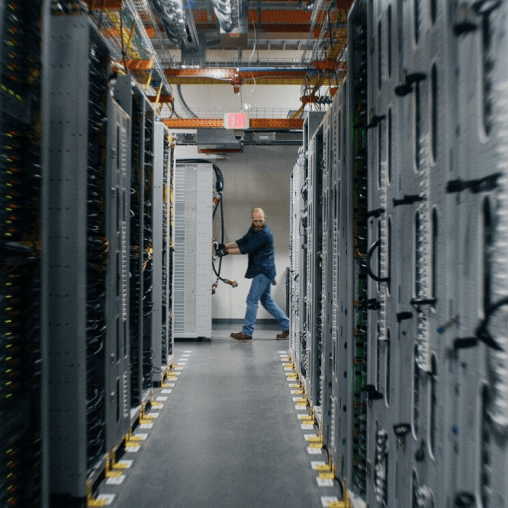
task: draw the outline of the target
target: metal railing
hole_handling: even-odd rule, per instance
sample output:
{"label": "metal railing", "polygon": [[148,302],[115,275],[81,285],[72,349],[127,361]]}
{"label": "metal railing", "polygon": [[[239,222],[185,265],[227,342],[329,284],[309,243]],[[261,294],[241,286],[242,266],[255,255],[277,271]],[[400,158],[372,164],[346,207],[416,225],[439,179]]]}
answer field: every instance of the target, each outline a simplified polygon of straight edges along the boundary
{"label": "metal railing", "polygon": [[[223,60],[219,59],[212,61],[201,59],[186,60],[185,63],[180,62],[175,65],[180,68],[199,68],[203,69],[210,68],[228,68],[251,67],[271,67],[284,68],[301,67],[300,58],[271,58],[261,61],[251,61],[245,57],[240,60],[225,59]],[[163,67],[170,67],[169,62],[162,62]]]}
{"label": "metal railing", "polygon": [[[255,108],[248,111],[242,111],[248,114],[250,118],[272,119],[283,119],[290,118],[295,113],[296,109],[282,108]],[[198,108],[191,110],[196,114],[198,118],[217,119],[224,119],[224,115],[227,113],[235,113],[240,112],[240,108],[228,107],[220,107],[218,108]],[[185,118],[191,117],[178,107],[178,113],[180,117]]]}

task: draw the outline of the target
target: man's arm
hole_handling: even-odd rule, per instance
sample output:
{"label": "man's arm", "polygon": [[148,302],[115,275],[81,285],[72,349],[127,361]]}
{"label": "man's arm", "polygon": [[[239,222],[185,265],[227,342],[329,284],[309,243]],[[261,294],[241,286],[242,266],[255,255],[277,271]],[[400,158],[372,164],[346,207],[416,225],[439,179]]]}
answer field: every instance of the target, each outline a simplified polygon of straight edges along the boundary
{"label": "man's arm", "polygon": [[225,249],[227,250],[228,254],[233,254],[233,255],[237,254],[241,254],[240,250],[236,242],[231,242],[226,244],[225,245]]}
{"label": "man's arm", "polygon": [[266,244],[270,241],[270,237],[268,235],[265,231],[261,231],[255,234],[247,235],[245,237],[234,242],[235,245],[238,249],[240,254],[249,254],[264,248]]}

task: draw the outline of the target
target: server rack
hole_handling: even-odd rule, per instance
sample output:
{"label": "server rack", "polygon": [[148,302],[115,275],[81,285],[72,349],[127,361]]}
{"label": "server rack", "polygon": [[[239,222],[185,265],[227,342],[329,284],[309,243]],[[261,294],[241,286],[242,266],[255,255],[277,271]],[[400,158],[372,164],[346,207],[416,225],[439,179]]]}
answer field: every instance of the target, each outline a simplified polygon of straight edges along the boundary
{"label": "server rack", "polygon": [[154,131],[154,155],[153,162],[154,166],[152,186],[153,212],[152,220],[153,242],[153,272],[162,275],[154,278],[152,294],[153,301],[151,329],[152,333],[153,383],[161,382],[171,362],[172,348],[172,342],[169,331],[169,318],[171,310],[169,295],[169,267],[170,257],[169,204],[169,188],[171,177],[172,163],[169,131],[162,122],[155,122]]}
{"label": "server rack", "polygon": [[122,108],[113,100],[108,100],[107,117],[107,139],[108,143],[105,186],[106,190],[105,202],[106,218],[105,231],[109,252],[108,265],[106,269],[106,301],[108,358],[106,386],[112,400],[106,406],[106,449],[111,450],[119,444],[130,428],[130,343],[128,322],[129,308],[128,296],[129,292],[128,262],[130,193],[130,151],[129,146],[130,118]]}
{"label": "server rack", "polygon": [[213,278],[210,263],[210,248],[212,240],[212,214],[213,168],[211,164],[197,163],[191,164],[176,162],[174,184],[174,228],[173,295],[173,338],[211,338],[211,289]]}
{"label": "server rack", "polygon": [[303,244],[302,235],[302,231],[305,226],[306,212],[304,209],[303,196],[301,192],[303,188],[305,161],[305,155],[302,149],[291,174],[290,229],[290,297],[291,307],[288,316],[290,321],[289,349],[296,365],[301,366],[301,329],[300,314],[302,303],[303,294],[301,292],[301,272],[300,268]]}
{"label": "server rack", "polygon": [[[86,496],[88,487],[103,470],[105,454],[118,445],[130,424],[129,405],[129,365],[127,252],[129,221],[130,152],[128,147],[129,117],[111,97],[108,50],[86,16],[77,14],[72,16],[53,16],[50,21],[49,66],[51,73],[48,79],[49,93],[47,194],[44,209],[47,225],[44,239],[48,254],[43,289],[47,314],[48,386],[49,450],[50,491],[53,504],[79,505]],[[78,87],[86,92],[81,94],[69,93]]]}
{"label": "server rack", "polygon": [[[311,237],[318,220],[315,214],[319,207],[311,213],[309,204],[319,197],[311,195],[314,191],[316,175],[313,139],[315,132],[324,116],[324,112],[309,112],[304,120],[302,152],[292,174],[292,194],[295,201],[292,205],[292,226],[293,236],[292,241],[293,247],[291,255],[293,288],[293,310],[290,323],[290,351],[305,387],[312,385],[316,389],[319,385],[319,371],[318,364],[320,360],[315,348],[310,347],[310,341],[314,338],[313,301],[309,292],[313,288],[311,279],[314,275],[313,267],[314,259],[311,253],[313,246]],[[315,394],[314,403],[317,399],[317,390]],[[310,375],[311,369],[314,374]]]}
{"label": "server rack", "polygon": [[323,230],[322,226],[323,214],[323,173],[324,169],[323,144],[323,129],[321,125],[309,141],[308,160],[309,164],[308,183],[308,237],[307,260],[307,318],[308,370],[306,379],[309,401],[316,410],[316,417],[321,421],[321,382],[323,358],[323,310],[322,306],[323,260]]}
{"label": "server rack", "polygon": [[354,236],[351,224],[353,205],[353,173],[349,171],[351,150],[347,130],[350,115],[347,102],[349,83],[345,80],[333,105],[333,147],[330,153],[331,158],[333,199],[333,250],[328,269],[332,271],[331,279],[333,283],[331,299],[331,355],[332,371],[330,432],[323,431],[323,437],[328,447],[331,461],[335,466],[337,473],[347,480],[351,477],[351,452],[349,446],[352,433],[351,429],[350,406],[348,406],[348,394],[352,376],[348,354],[350,347],[350,332],[353,328],[353,308],[354,302],[352,294],[351,274],[353,270],[354,258],[353,254]]}
{"label": "server rack", "polygon": [[[139,412],[140,406],[148,400],[152,383],[151,335],[144,330],[145,320],[143,316],[147,313],[151,323],[150,313],[151,297],[148,290],[149,301],[145,302],[147,295],[145,271],[151,259],[151,245],[146,239],[145,228],[151,234],[150,215],[145,215],[145,210],[151,210],[146,189],[147,175],[150,174],[151,160],[154,155],[150,145],[146,151],[146,138],[150,138],[154,117],[153,107],[140,89],[133,81],[131,76],[119,76],[116,80],[114,88],[115,98],[132,120],[129,138],[131,167],[130,176],[130,261],[129,324],[131,366],[130,370],[131,406],[131,418],[135,419]],[[150,180],[148,192],[149,196],[153,192]],[[149,336],[149,340],[143,340],[146,332]],[[148,205],[144,204],[148,199]]]}
{"label": "server rack", "polygon": [[337,99],[333,102],[330,112],[323,121],[315,136],[323,136],[322,169],[322,187],[321,192],[322,212],[319,226],[322,230],[322,238],[320,262],[321,277],[321,293],[316,296],[321,299],[322,319],[321,369],[320,384],[321,412],[315,410],[323,442],[327,447],[329,460],[340,475],[346,474],[344,470],[346,455],[348,424],[346,408],[347,390],[347,349],[348,307],[351,301],[350,280],[351,266],[348,259],[348,247],[352,242],[352,234],[349,221],[351,216],[348,212],[350,205],[349,194],[350,178],[346,169],[346,155],[349,149],[344,136],[344,120],[347,116],[344,97],[346,97],[347,87],[344,83]]}
{"label": "server rack", "polygon": [[48,1],[16,2],[0,1],[0,184],[1,191],[0,224],[0,315],[0,409],[3,417],[0,426],[0,504],[4,506],[47,507],[47,474],[45,468],[47,457],[47,420],[43,414],[45,397],[43,363],[45,359],[41,289],[42,255],[43,251],[41,226],[42,166],[44,157],[40,127],[43,106],[41,69],[44,58],[42,43],[49,10]]}
{"label": "server rack", "polygon": [[[508,41],[504,27],[508,14],[505,4],[484,2],[445,6],[438,2],[356,2],[348,15],[348,76],[309,146],[322,152],[310,154],[307,174],[296,164],[292,177],[292,271],[298,258],[300,272],[293,275],[291,355],[298,360],[298,332],[309,333],[309,348],[303,349],[298,364],[305,367],[322,355],[321,410],[314,406],[323,442],[335,467],[335,475],[349,487],[354,506],[391,507],[451,506],[507,506],[508,495],[502,474],[507,462],[506,370],[505,365],[507,303],[506,266],[506,214],[508,114],[508,71],[503,55]],[[322,242],[318,233],[295,228],[307,220],[307,202],[323,208],[309,213],[322,217]],[[319,316],[307,307],[321,295],[324,327],[321,342],[312,340],[311,334]],[[316,279],[304,247],[309,238],[317,254],[322,248],[322,280]],[[315,167],[323,169],[321,202],[311,173]],[[305,370],[299,367],[312,406],[316,391]],[[306,191],[302,194],[295,192],[296,184]],[[295,284],[302,274],[308,281]]]}
{"label": "server rack", "polygon": [[351,80],[347,99],[352,122],[349,154],[349,162],[353,175],[352,187],[353,207],[349,212],[351,214],[350,225],[353,231],[353,251],[349,255],[353,257],[351,292],[349,296],[353,301],[353,308],[349,308],[353,315],[352,330],[348,331],[349,337],[348,348],[349,383],[347,401],[348,423],[348,461],[346,473],[351,489],[361,497],[365,497],[367,489],[367,398],[362,390],[367,385],[369,351],[367,342],[368,324],[368,313],[367,272],[369,247],[367,241],[369,213],[367,200],[371,187],[371,182],[368,177],[367,165],[369,150],[366,129],[368,125],[367,108],[368,83],[367,76],[368,38],[366,18],[366,5],[362,2],[355,4],[348,18],[348,45],[350,53]]}
{"label": "server rack", "polygon": [[[152,346],[152,313],[157,302],[154,292],[154,281],[153,276],[154,264],[154,239],[153,222],[155,218],[154,214],[156,210],[152,207],[154,196],[154,184],[156,176],[154,170],[155,141],[154,137],[155,125],[155,115],[153,109],[145,109],[143,120],[144,127],[143,152],[142,159],[143,163],[142,170],[142,178],[140,184],[140,193],[142,197],[142,205],[141,209],[143,214],[142,229],[140,239],[140,254],[142,281],[141,302],[142,319],[140,324],[142,341],[141,357],[142,361],[142,389],[146,394],[153,385],[154,362]],[[158,260],[158,252],[155,255]]]}

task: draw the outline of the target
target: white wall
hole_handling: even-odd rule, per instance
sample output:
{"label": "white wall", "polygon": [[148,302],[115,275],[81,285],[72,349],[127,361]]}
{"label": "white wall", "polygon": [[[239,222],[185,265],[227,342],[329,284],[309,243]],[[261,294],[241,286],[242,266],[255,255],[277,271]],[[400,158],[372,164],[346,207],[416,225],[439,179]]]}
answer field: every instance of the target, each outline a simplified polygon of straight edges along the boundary
{"label": "white wall", "polygon": [[[225,236],[226,243],[244,236],[251,224],[250,210],[255,207],[263,208],[267,217],[266,221],[274,235],[276,257],[277,285],[272,287],[272,295],[276,303],[285,311],[286,302],[285,289],[285,271],[289,260],[290,174],[297,158],[298,146],[246,146],[243,153],[227,155],[227,160],[214,161],[222,171],[225,182],[223,197],[224,204]],[[221,277],[238,281],[239,285],[236,289],[219,282],[218,290],[212,298],[212,317],[222,319],[243,319],[245,314],[245,302],[250,286],[250,280],[244,278],[247,265],[247,256],[231,256],[224,257]],[[197,152],[197,146],[177,147],[176,158],[205,158]],[[258,312],[258,319],[273,319],[260,305]],[[214,237],[219,240],[219,212],[217,212]]]}

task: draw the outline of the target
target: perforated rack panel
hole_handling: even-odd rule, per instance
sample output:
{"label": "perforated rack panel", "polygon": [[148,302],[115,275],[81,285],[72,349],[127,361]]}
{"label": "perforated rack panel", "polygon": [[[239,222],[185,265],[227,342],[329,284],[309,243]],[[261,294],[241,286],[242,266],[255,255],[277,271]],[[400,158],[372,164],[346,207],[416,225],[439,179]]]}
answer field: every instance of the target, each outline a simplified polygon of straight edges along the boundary
{"label": "perforated rack panel", "polygon": [[210,251],[212,239],[212,212],[213,169],[211,164],[180,164],[176,163],[174,185],[175,192],[174,244],[173,295],[173,335],[175,339],[182,338],[211,337],[211,286],[213,281],[210,262]]}

